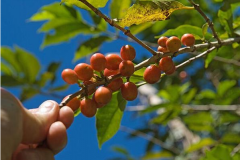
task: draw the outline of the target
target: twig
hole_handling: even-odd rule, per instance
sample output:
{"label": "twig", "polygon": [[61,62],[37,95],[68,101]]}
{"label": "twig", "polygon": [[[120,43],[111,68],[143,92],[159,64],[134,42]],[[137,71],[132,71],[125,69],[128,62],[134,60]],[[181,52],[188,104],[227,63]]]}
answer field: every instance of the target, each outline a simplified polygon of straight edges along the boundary
{"label": "twig", "polygon": [[156,51],[155,51],[152,49],[147,45],[140,40],[131,33],[130,30],[127,30],[117,24],[111,19],[105,15],[99,10],[92,5],[88,2],[85,0],[78,0],[80,1],[90,8],[93,11],[99,16],[102,18],[108,23],[112,26],[113,26],[118,29],[120,30],[126,35],[135,41],[150,52],[151,53],[154,55],[156,55]]}
{"label": "twig", "polygon": [[[184,110],[201,111],[212,111],[210,110],[215,111],[239,111],[240,109],[240,105],[216,105],[212,104],[208,105],[188,105],[185,104],[181,105]],[[142,111],[148,108],[146,107],[148,106],[130,106],[126,108],[125,111]]]}
{"label": "twig", "polygon": [[234,156],[236,153],[240,151],[240,142],[233,150],[231,153],[231,156]]}
{"label": "twig", "polygon": [[120,126],[120,130],[126,132],[130,134],[132,134],[147,140],[157,145],[158,145],[164,149],[169,151],[177,155],[181,152],[176,148],[174,147],[168,147],[165,143],[158,139],[150,135],[140,131],[132,129],[133,128],[129,128],[125,126]]}
{"label": "twig", "polygon": [[186,61],[182,63],[175,67],[178,68],[179,68],[186,65],[187,64],[197,59],[206,55],[216,49],[218,47],[213,46],[215,47],[213,47],[198,55],[192,58],[191,58]]}
{"label": "twig", "polygon": [[[216,56],[213,58],[213,60],[225,63],[230,64],[237,65],[235,66],[240,66],[240,62],[236,60],[232,59],[227,59],[222,57]],[[195,56],[199,54],[192,52],[190,53],[194,55],[195,55]]]}
{"label": "twig", "polygon": [[217,39],[219,45],[221,45],[221,41],[216,32],[214,28],[214,24],[213,23],[206,15],[201,9],[199,5],[199,4],[194,3],[192,0],[188,0],[194,7],[201,15],[205,20],[208,24],[210,28],[212,31],[214,38]]}

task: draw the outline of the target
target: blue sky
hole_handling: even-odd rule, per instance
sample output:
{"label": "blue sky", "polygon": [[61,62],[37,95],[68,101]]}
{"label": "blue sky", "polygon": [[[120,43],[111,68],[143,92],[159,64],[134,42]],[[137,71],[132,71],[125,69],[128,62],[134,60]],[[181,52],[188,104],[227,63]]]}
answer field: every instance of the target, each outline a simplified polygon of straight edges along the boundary
{"label": "blue sky", "polygon": [[[12,0],[10,1],[2,1],[1,8],[1,34],[2,46],[8,46],[12,48],[15,44],[34,54],[39,60],[42,65],[42,69],[46,68],[49,63],[53,61],[62,63],[58,73],[59,77],[56,83],[60,85],[65,83],[60,78],[61,71],[65,68],[73,68],[75,64],[72,63],[74,53],[81,39],[80,35],[69,42],[58,45],[48,47],[42,50],[39,48],[45,35],[37,33],[38,28],[43,24],[40,22],[28,22],[27,20],[43,6],[56,1],[50,1],[44,0],[38,1],[26,0],[22,1]],[[143,155],[145,149],[146,141],[140,138],[130,139],[132,140],[127,139],[127,133],[120,131],[109,141],[104,144],[101,150],[98,148],[95,125],[95,118],[86,118],[81,115],[76,117],[73,124],[68,131],[68,137],[69,139],[68,144],[64,150],[56,156],[56,160],[73,160],[77,159],[90,160],[105,160],[119,155],[111,151],[111,146],[122,146],[129,150],[132,155],[138,156]],[[132,113],[126,111],[121,124],[132,128],[136,128],[139,126],[143,126],[141,119],[134,117]],[[60,100],[52,97],[44,96],[37,96],[25,102],[24,106],[28,108],[34,108],[39,106],[44,100],[53,99],[60,103]],[[127,42],[119,40],[110,44],[106,43],[101,49],[101,53],[118,52],[123,44],[127,44]],[[63,94],[67,95],[76,91],[76,88],[73,86]],[[15,88],[13,89],[9,89],[14,95],[18,96],[19,90]],[[137,46],[136,44],[132,44],[137,50],[142,51],[142,48]],[[133,105],[139,103],[135,101],[128,104],[129,105]]]}

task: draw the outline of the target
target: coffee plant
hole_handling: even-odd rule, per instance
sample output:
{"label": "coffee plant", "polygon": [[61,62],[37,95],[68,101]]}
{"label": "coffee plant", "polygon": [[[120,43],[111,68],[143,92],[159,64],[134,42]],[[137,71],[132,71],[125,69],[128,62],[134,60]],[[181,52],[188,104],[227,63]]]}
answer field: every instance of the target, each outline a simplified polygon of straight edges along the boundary
{"label": "coffee plant", "polygon": [[[33,55],[17,46],[14,51],[5,46],[1,47],[2,62],[1,67],[2,87],[21,87],[20,100],[24,101],[39,94],[47,94],[59,99],[60,107],[68,106],[75,112],[75,116],[95,117],[96,121],[97,136],[99,148],[113,137],[119,130],[129,133],[131,137],[142,137],[148,141],[145,154],[134,157],[123,148],[115,148],[115,151],[122,154],[123,159],[190,159],[213,160],[217,159],[236,160],[240,159],[240,55],[240,4],[239,0],[224,1],[220,0],[203,1],[183,0],[178,1],[172,0],[139,0],[135,1],[127,0],[112,0],[109,5],[109,14],[103,13],[102,8],[106,7],[108,0],[64,0],[44,6],[28,20],[32,22],[45,21],[39,31],[45,35],[41,48],[65,42],[79,35],[89,37],[77,47],[76,52],[66,54],[74,54],[74,67],[69,66],[61,71],[62,85],[58,86],[53,85],[58,77],[57,73],[60,63],[52,62],[43,73],[40,63]],[[138,117],[142,117],[146,121],[142,127],[134,129],[121,125],[121,122],[124,112],[136,112]],[[101,53],[101,47],[106,43],[112,43],[119,40],[124,41],[124,45],[117,47],[110,53]],[[69,86],[74,87],[75,92],[61,97],[58,92],[64,93]],[[127,106],[127,102],[138,99],[140,105],[132,106]],[[80,60],[86,60],[86,62],[75,63]],[[160,146],[156,151],[155,146]]]}

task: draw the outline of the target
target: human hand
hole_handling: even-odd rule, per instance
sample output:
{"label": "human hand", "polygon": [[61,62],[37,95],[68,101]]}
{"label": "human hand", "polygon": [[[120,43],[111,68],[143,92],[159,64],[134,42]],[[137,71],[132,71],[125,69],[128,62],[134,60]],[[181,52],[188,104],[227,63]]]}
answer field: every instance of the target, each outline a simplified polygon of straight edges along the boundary
{"label": "human hand", "polygon": [[[19,100],[15,98],[12,94],[5,90],[1,88],[1,154],[1,160],[8,160],[10,159],[15,160],[54,160],[54,155],[61,151],[65,147],[67,143],[67,134],[66,130],[71,124],[73,122],[74,116],[72,109],[66,106],[60,109],[57,103],[54,101],[49,100],[42,103],[39,108],[33,109],[28,110],[24,108]],[[41,143],[44,141],[43,145]]]}

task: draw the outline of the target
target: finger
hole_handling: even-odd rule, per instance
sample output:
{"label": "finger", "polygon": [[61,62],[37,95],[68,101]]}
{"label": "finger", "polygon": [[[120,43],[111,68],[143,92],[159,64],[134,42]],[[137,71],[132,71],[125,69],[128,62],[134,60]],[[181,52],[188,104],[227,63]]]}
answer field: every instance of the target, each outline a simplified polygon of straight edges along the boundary
{"label": "finger", "polygon": [[21,108],[23,108],[21,103],[10,93],[2,88],[1,89],[1,145],[4,146],[1,150],[2,152],[2,158],[10,159],[11,155],[12,152],[16,149],[18,145],[21,141],[22,135],[22,115]]}
{"label": "finger", "polygon": [[62,122],[65,126],[67,128],[69,128],[72,123],[74,119],[74,113],[72,109],[69,107],[65,106],[61,108],[59,113],[58,120]]}
{"label": "finger", "polygon": [[52,150],[54,154],[57,154],[59,152],[66,146],[67,142],[67,134],[65,125],[61,122],[58,121],[58,122],[53,123],[50,128],[48,133],[47,140],[48,147]]}
{"label": "finger", "polygon": [[48,131],[52,123],[53,123],[57,120],[59,112],[59,107],[57,103],[53,101],[49,100],[41,104],[39,108],[29,111],[25,109],[23,111],[23,134],[22,143],[26,144],[33,143],[38,143],[44,140],[46,137],[48,133]]}
{"label": "finger", "polygon": [[24,149],[22,150],[17,154],[15,159],[13,160],[54,160],[54,155],[52,151],[50,149],[46,148],[36,148],[34,149]]}

